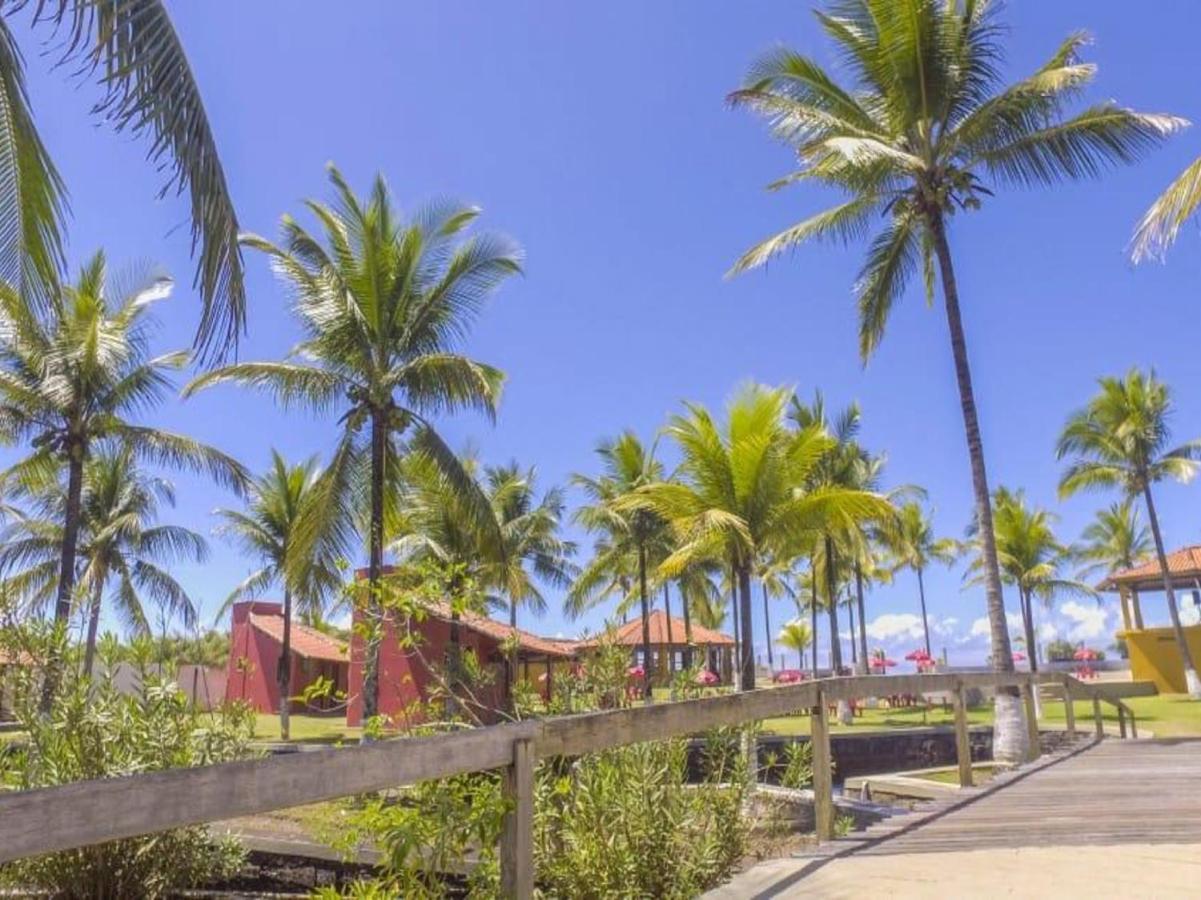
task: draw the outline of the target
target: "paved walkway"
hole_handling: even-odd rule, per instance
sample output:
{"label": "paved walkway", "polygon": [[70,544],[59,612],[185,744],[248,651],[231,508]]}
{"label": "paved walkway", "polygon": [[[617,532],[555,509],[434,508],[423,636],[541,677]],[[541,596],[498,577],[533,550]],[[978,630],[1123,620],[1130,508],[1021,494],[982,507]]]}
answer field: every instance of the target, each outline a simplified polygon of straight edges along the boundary
{"label": "paved walkway", "polygon": [[762,863],[707,896],[724,900],[778,897],[974,897],[1201,897],[1201,740],[1105,740],[1004,776],[988,786],[871,827],[868,831],[831,843],[813,855]]}

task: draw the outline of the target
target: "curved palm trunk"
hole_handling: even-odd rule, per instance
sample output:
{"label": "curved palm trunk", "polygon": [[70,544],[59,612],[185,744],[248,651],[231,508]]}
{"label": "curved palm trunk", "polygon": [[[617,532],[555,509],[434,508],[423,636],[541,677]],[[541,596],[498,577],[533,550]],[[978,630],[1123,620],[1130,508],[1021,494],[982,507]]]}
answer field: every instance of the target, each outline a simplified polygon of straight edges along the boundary
{"label": "curved palm trunk", "polygon": [[752,627],[750,568],[746,565],[738,565],[737,570],[737,578],[739,601],[743,626],[743,639],[741,647],[740,667],[740,690],[746,691],[755,689],[755,669],[753,652]]}
{"label": "curved palm trunk", "polygon": [[856,589],[859,620],[859,652],[858,665],[856,671],[860,674],[868,674],[868,658],[866,626],[865,595],[861,563],[856,562],[855,567]]}
{"label": "curved palm trunk", "polygon": [[93,674],[95,654],[104,583],[104,578],[97,577],[91,600],[85,648],[84,667],[84,674],[90,680]]}
{"label": "curved palm trunk", "polygon": [[291,691],[291,632],[292,598],[291,591],[284,589],[283,630],[281,650],[277,665],[277,683],[279,695],[279,712],[281,740],[287,741],[290,737],[290,724],[289,720]]}
{"label": "curved palm trunk", "polygon": [[812,674],[814,679],[819,678],[817,649],[818,645],[818,580],[815,560],[811,556],[810,563],[811,589],[810,616],[811,632],[811,652]]}
{"label": "curved palm trunk", "polygon": [[765,635],[767,646],[767,657],[769,666],[769,670],[774,670],[773,641],[770,620],[770,614],[768,590],[766,582],[761,582],[764,613],[764,623]]}
{"label": "curved palm trunk", "polygon": [[[383,499],[386,458],[386,429],[382,411],[373,411],[371,418],[371,446],[369,547],[368,594],[365,604],[368,619],[373,627],[369,628],[364,654],[363,699],[363,724],[378,715],[380,642],[384,624],[381,620],[382,610],[379,600],[379,587],[382,574],[383,542]],[[364,740],[371,740],[365,728]]]}
{"label": "curved palm trunk", "polygon": [[926,600],[924,590],[924,583],[923,570],[920,566],[915,569],[919,587],[919,601],[923,627],[924,643],[925,652],[929,657],[931,654],[931,646],[929,630]]}
{"label": "curved palm trunk", "polygon": [[[84,458],[84,449],[82,445],[75,444],[68,446],[68,481],[60,562],[55,609],[54,622],[56,629],[65,630],[71,614],[72,597],[74,590],[77,547],[81,516],[81,504]],[[53,643],[48,658],[39,708],[42,713],[49,714],[61,675],[61,658],[59,641]]]}
{"label": "curved palm trunk", "polygon": [[646,566],[646,555],[645,548],[639,545],[639,572],[642,631],[644,682],[643,687],[644,699],[649,703],[652,697],[652,681],[654,670],[651,654],[651,647],[649,623],[650,615],[649,599],[647,589]]}
{"label": "curved palm trunk", "polygon": [[685,636],[684,665],[686,670],[691,670],[693,663],[693,640],[689,598],[686,592],[681,589],[680,593],[682,613],[685,631]]}
{"label": "curved palm trunk", "polygon": [[1174,635],[1185,670],[1186,689],[1190,697],[1201,698],[1201,686],[1192,656],[1182,629],[1173,588],[1171,582],[1165,550],[1150,487],[1149,481],[1145,479],[1143,492],[1160,568],[1163,585],[1167,600]]}
{"label": "curved palm trunk", "polygon": [[664,605],[665,611],[668,648],[668,669],[669,675],[674,675],[675,671],[674,656],[674,638],[672,626],[669,583],[665,582],[663,586]]}
{"label": "curved palm trunk", "polygon": [[[1000,576],[986,467],[959,303],[958,289],[941,211],[935,208],[927,211],[927,224],[939,264],[952,352],[969,456],[977,521],[983,550],[986,600],[990,628],[992,668],[999,672],[1013,672],[1013,664]],[[994,760],[1008,764],[1017,764],[1027,759],[1029,746],[1023,706],[1016,688],[997,690],[995,705]]]}

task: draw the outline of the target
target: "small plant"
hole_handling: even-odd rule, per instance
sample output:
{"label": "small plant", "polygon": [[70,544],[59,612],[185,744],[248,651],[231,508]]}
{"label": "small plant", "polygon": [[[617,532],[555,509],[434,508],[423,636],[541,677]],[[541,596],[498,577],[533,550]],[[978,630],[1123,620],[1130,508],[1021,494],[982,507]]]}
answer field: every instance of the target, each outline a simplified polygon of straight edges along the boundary
{"label": "small plant", "polygon": [[784,767],[780,777],[781,786],[794,789],[800,789],[811,785],[813,778],[812,755],[812,745],[808,742],[795,742],[787,744],[784,750]]}
{"label": "small plant", "polygon": [[836,837],[844,837],[854,830],[855,826],[855,821],[853,817],[848,815],[843,815],[836,818],[834,824],[834,833]]}
{"label": "small plant", "polygon": [[[0,756],[0,783],[9,790],[29,790],[86,780],[222,762],[247,756],[255,717],[246,707],[231,707],[216,713],[200,712],[172,682],[158,677],[153,666],[155,647],[147,638],[134,641],[123,653],[114,637],[106,635],[98,644],[98,676],[92,681],[67,669],[48,716],[38,713],[36,681],[40,676],[36,666],[18,671],[15,712],[29,740],[12,752]],[[24,890],[39,887],[61,898],[159,897],[235,874],[245,857],[236,841],[214,838],[204,827],[191,827],[23,860],[0,868],[0,883]],[[35,660],[50,658],[50,635],[23,630],[5,635]],[[112,679],[119,656],[128,656],[142,688],[123,695]]]}

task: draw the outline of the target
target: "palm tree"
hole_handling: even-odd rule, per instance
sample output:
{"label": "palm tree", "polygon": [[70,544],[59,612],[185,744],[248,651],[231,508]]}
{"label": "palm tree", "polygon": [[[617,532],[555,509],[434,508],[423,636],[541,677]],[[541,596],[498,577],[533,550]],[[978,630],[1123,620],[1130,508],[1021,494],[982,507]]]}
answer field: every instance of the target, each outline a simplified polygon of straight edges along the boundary
{"label": "palm tree", "polygon": [[[188,385],[184,395],[227,381],[266,391],[287,409],[298,405],[319,412],[341,410],[342,437],[318,489],[313,492],[312,516],[302,517],[301,547],[317,541],[328,513],[341,519],[352,499],[356,458],[366,454],[368,582],[367,611],[377,619],[384,546],[386,461],[397,455],[396,438],[405,434],[409,448],[434,460],[480,522],[491,519],[487,499],[430,422],[431,414],[473,408],[494,416],[504,375],[498,370],[453,351],[488,296],[506,279],[519,271],[519,252],[509,241],[488,235],[462,236],[479,214],[478,208],[449,203],[431,205],[404,221],[395,209],[383,178],[378,175],[367,199],[357,198],[336,168],[328,167],[337,200],[333,206],[312,200],[307,205],[324,231],[324,244],[288,215],[281,220],[282,247],[256,236],[243,237],[244,243],[269,255],[276,273],[293,290],[293,311],[305,335],[286,361],[238,363],[204,374]],[[364,672],[364,717],[370,719],[377,713],[379,640],[375,630],[366,650]]]}
{"label": "palm tree", "polygon": [[507,601],[510,625],[516,629],[518,605],[526,605],[540,615],[546,612],[546,601],[538,586],[540,582],[560,590],[571,586],[576,569],[571,560],[576,550],[575,544],[558,536],[565,506],[562,490],[553,486],[538,499],[536,492],[536,473],[533,468],[523,471],[514,462],[506,466],[486,468],[485,485],[501,536],[501,552],[496,565],[485,580],[486,586],[500,592]]}
{"label": "palm tree", "polygon": [[[76,283],[51,295],[43,315],[6,285],[0,289],[0,427],[12,439],[28,439],[34,451],[0,476],[16,484],[38,472],[65,465],[67,475],[59,572],[56,583],[55,622],[64,623],[70,615],[76,574],[76,554],[80,527],[84,471],[94,449],[105,442],[126,446],[135,458],[206,473],[219,483],[240,491],[248,480],[243,467],[227,455],[190,438],[132,422],[129,416],[159,402],[171,385],[169,373],[187,364],[188,354],[180,351],[150,358],[148,348],[151,304],[170,296],[172,282],[162,274],[132,271],[110,283],[105,255],[99,251],[85,264]],[[43,704],[49,705],[57,684],[57,667],[52,661],[43,688]]]}
{"label": "palm tree", "polygon": [[196,346],[219,355],[234,345],[245,324],[243,265],[237,242],[239,226],[209,121],[184,50],[162,0],[96,3],[91,0],[51,0],[33,3],[21,0],[8,5],[0,27],[0,278],[24,298],[41,301],[57,292],[64,266],[63,233],[67,210],[65,185],[38,133],[26,88],[22,55],[10,27],[14,10],[33,5],[32,29],[53,37],[49,45],[56,64],[72,74],[93,77],[103,93],[92,110],[117,132],[130,132],[147,140],[149,162],[167,175],[162,194],[187,192],[191,203],[191,232],[194,255],[199,250],[195,283],[203,304]]}
{"label": "palm tree", "polygon": [[765,557],[797,555],[807,536],[840,523],[856,521],[880,514],[887,504],[875,494],[833,487],[806,490],[816,467],[832,446],[832,441],[818,426],[796,431],[786,426],[785,413],[793,392],[750,384],[739,390],[729,404],[725,423],[718,425],[708,411],[699,405],[688,404],[686,414],[673,416],[665,431],[681,449],[680,480],[645,485],[626,500],[629,509],[650,509],[671,523],[678,544],[660,567],[666,575],[702,560],[727,559],[737,588],[742,636],[739,665],[741,690],[754,689],[755,677],[752,647],[751,575]]}
{"label": "palm tree", "polygon": [[271,465],[251,486],[244,510],[218,509],[215,513],[221,521],[217,533],[232,540],[245,552],[261,561],[262,565],[241,582],[226,598],[217,615],[219,620],[235,602],[261,595],[277,584],[283,589],[283,636],[276,674],[278,689],[281,740],[289,740],[289,709],[291,701],[291,623],[296,609],[308,621],[320,620],[330,600],[341,588],[341,574],[337,563],[347,540],[347,523],[341,523],[326,532],[324,541],[299,557],[293,550],[301,525],[300,520],[318,483],[320,471],[314,458],[292,466],[273,449]]}
{"label": "palm tree", "polygon": [[[1079,577],[1094,577],[1099,574],[1108,576],[1120,570],[1132,568],[1142,563],[1153,551],[1150,531],[1141,521],[1138,508],[1130,496],[1096,513],[1094,521],[1087,526],[1082,534],[1084,545],[1078,549],[1078,558],[1086,564]],[[1131,595],[1134,623],[1140,629],[1144,626],[1137,593]]]}
{"label": "palm tree", "polygon": [[1196,214],[1201,202],[1201,157],[1198,157],[1177,177],[1151,205],[1137,224],[1131,246],[1131,257],[1136,264],[1148,259],[1162,259],[1166,252],[1175,242],[1181,228]]}
{"label": "palm tree", "polygon": [[1128,500],[1140,496],[1145,504],[1173,628],[1185,671],[1188,694],[1201,699],[1201,685],[1181,625],[1152,492],[1152,485],[1167,478],[1186,483],[1197,473],[1201,442],[1195,440],[1169,449],[1172,403],[1169,387],[1157,379],[1153,371],[1149,375],[1132,368],[1125,377],[1106,377],[1099,379],[1100,390],[1083,409],[1071,415],[1056,445],[1058,458],[1074,458],[1060,480],[1059,493],[1064,498],[1086,489],[1119,488]]}
{"label": "palm tree", "polygon": [[768,559],[761,562],[757,573],[761,586],[764,615],[764,626],[769,670],[774,670],[773,643],[773,634],[771,629],[770,600],[786,597],[795,599],[795,592],[792,582],[792,562],[775,559]]}
{"label": "palm tree", "polygon": [[[165,566],[179,562],[205,562],[208,550],[203,537],[182,526],[156,524],[161,504],[174,507],[175,495],[171,482],[147,474],[137,466],[130,451],[125,448],[92,456],[84,470],[77,565],[78,596],[82,597],[86,627],[84,672],[91,677],[101,609],[110,585],[114,588],[109,596],[127,627],[138,635],[150,632],[145,606],[149,599],[172,616],[179,615],[188,629],[196,623],[196,604]],[[63,537],[66,496],[61,484],[55,482],[33,498],[33,515],[20,517],[6,533],[0,552],[0,571],[25,567],[4,580],[0,589],[25,599],[30,611],[39,611],[56,593]]]}
{"label": "palm tree", "polygon": [[[1097,597],[1096,592],[1079,580],[1061,577],[1061,570],[1073,560],[1073,551],[1057,539],[1053,531],[1055,517],[1045,509],[1028,507],[1024,492],[999,487],[994,494],[994,526],[1003,579],[1017,588],[1030,671],[1038,671],[1037,632],[1034,616],[1033,601],[1038,598],[1046,608],[1050,608],[1055,598],[1064,593]],[[982,559],[977,555],[968,569],[969,576],[975,575],[978,583]]]}
{"label": "palm tree", "polygon": [[[833,187],[849,199],[758,244],[735,263],[733,273],[760,266],[777,255],[811,239],[847,240],[865,235],[877,220],[886,224],[873,239],[855,288],[860,315],[860,351],[865,361],[882,338],[890,311],[916,271],[922,274],[928,299],[933,299],[936,266],[941,283],[969,455],[977,520],[983,524],[986,592],[994,668],[1005,672],[1013,668],[991,518],[990,493],[948,232],[948,218],[979,208],[995,186],[1047,186],[1099,174],[1106,166],[1133,161],[1185,123],[1176,117],[1140,114],[1106,101],[1069,114],[1068,106],[1093,79],[1096,69],[1077,58],[1087,36],[1072,34],[1040,69],[1010,85],[1001,84],[1003,50],[995,3],[922,0],[843,0],[817,15],[820,26],[833,41],[850,76],[846,86],[814,60],[785,48],[774,51],[757,62],[731,101],[764,115],[776,136],[795,149],[801,168],[778,183],[815,182]],[[1016,761],[1027,755],[1022,706],[1015,691],[1001,691],[997,706],[997,759]]]}
{"label": "palm tree", "polygon": [[[937,562],[949,565],[955,561],[959,555],[957,543],[951,539],[935,537],[931,518],[917,501],[910,501],[900,505],[894,526],[883,533],[887,548],[895,561],[895,569],[908,568],[916,574],[919,590],[919,600],[922,618],[925,650],[927,654],[931,653],[927,608],[924,587],[924,572],[931,563]],[[988,556],[982,555],[981,559],[986,560]]]}
{"label": "palm tree", "polygon": [[663,466],[655,459],[655,446],[646,447],[632,432],[627,431],[614,441],[602,441],[595,450],[601,461],[601,476],[574,475],[571,482],[586,493],[588,502],[576,511],[574,520],[588,531],[602,536],[604,551],[595,555],[590,563],[584,566],[569,591],[566,602],[568,610],[581,610],[609,591],[631,568],[636,574],[642,621],[644,683],[645,697],[650,699],[653,673],[649,625],[651,603],[648,582],[651,571],[669,538],[666,520],[651,509],[642,504],[630,505],[630,501],[640,490],[660,482]]}
{"label": "palm tree", "polygon": [[786,623],[781,629],[775,641],[798,654],[799,668],[803,668],[806,649],[813,641],[813,634],[809,624],[799,617]]}

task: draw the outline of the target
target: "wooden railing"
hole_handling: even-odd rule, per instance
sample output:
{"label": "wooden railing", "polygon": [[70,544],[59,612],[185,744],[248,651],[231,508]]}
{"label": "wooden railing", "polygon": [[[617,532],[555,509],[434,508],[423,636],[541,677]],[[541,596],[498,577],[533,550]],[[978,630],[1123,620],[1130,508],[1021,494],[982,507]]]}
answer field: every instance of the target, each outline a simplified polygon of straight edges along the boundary
{"label": "wooden railing", "polygon": [[179,769],[0,794],[0,862],[182,827],[256,814],[475,771],[503,770],[503,789],[510,802],[500,846],[504,895],[529,898],[533,890],[533,771],[538,758],[577,755],[639,742],[671,738],[808,710],[812,718],[813,764],[817,839],[830,840],[835,827],[827,705],[836,701],[875,696],[950,692],[954,703],[956,744],[961,785],[972,784],[965,690],[1018,688],[1025,697],[1034,755],[1038,754],[1037,725],[1033,716],[1035,690],[1048,684],[1064,691],[1067,731],[1077,732],[1071,700],[1092,698],[1098,738],[1103,735],[1102,701],[1118,708],[1121,735],[1137,734],[1133,713],[1119,698],[1135,693],[1112,683],[1088,684],[1068,675],[1049,673],[973,673],[840,677],[705,698],[514,723],[433,736],[401,739],[194,768]]}

